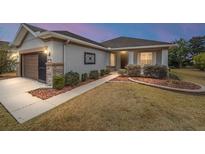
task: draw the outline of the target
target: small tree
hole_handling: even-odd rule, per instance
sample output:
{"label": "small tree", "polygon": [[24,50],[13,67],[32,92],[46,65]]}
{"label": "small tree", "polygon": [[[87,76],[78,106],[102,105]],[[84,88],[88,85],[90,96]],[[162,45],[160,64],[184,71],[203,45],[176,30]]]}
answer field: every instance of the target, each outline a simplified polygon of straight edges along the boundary
{"label": "small tree", "polygon": [[188,42],[187,42],[183,39],[181,39],[174,42],[179,46],[170,49],[169,52],[169,65],[172,66],[176,66],[180,68],[181,68],[183,64],[186,60],[188,52]]}
{"label": "small tree", "polygon": [[196,55],[198,56],[194,56],[193,60],[194,60],[195,67],[201,70],[205,70],[205,53],[201,53],[201,54]]}
{"label": "small tree", "polygon": [[197,55],[202,52],[205,52],[205,36],[200,36],[196,37],[192,37],[189,41],[189,51],[190,49],[189,54],[191,55],[189,55],[191,58],[196,55]]}
{"label": "small tree", "polygon": [[9,52],[9,47],[8,45],[4,45],[0,47],[0,74],[7,72],[8,72],[12,71],[16,64],[16,59],[14,58],[12,58],[12,54],[10,53]]}

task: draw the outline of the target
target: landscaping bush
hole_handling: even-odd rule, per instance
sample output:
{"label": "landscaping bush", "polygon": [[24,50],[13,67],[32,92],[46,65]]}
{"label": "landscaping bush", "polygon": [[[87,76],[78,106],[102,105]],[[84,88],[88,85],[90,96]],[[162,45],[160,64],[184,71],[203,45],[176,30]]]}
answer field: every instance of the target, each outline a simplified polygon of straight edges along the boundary
{"label": "landscaping bush", "polygon": [[94,71],[90,71],[89,76],[90,79],[98,79],[99,78],[99,74],[98,70],[92,70]]}
{"label": "landscaping bush", "polygon": [[87,80],[88,78],[88,74],[87,73],[83,73],[81,76],[81,81],[83,82]]}
{"label": "landscaping bush", "polygon": [[106,73],[105,74],[105,69],[101,69],[100,72],[100,76],[104,76]]}
{"label": "landscaping bush", "polygon": [[193,57],[195,67],[201,70],[205,70],[205,53],[201,53],[201,54],[196,55],[198,56],[194,56],[194,59]]}
{"label": "landscaping bush", "polygon": [[109,74],[110,73],[110,69],[106,68],[108,69],[105,69],[105,74]]}
{"label": "landscaping bush", "polygon": [[121,76],[126,76],[127,74],[127,70],[125,69],[119,69],[118,72]]}
{"label": "landscaping bush", "polygon": [[135,77],[140,76],[141,72],[141,66],[140,65],[130,64],[126,66],[128,76]]}
{"label": "landscaping bush", "polygon": [[147,77],[159,78],[160,79],[165,78],[167,77],[167,73],[168,71],[167,66],[159,65],[146,65],[145,67],[144,65],[143,72],[144,76]]}
{"label": "landscaping bush", "polygon": [[70,71],[71,72],[66,73],[65,76],[65,84],[71,86],[77,85],[80,81],[80,77],[79,73]]}
{"label": "landscaping bush", "polygon": [[65,84],[65,79],[63,75],[57,75],[53,77],[53,88],[58,89],[59,89],[59,90],[64,88]]}
{"label": "landscaping bush", "polygon": [[176,80],[180,80],[180,79],[176,74],[169,72],[169,79]]}

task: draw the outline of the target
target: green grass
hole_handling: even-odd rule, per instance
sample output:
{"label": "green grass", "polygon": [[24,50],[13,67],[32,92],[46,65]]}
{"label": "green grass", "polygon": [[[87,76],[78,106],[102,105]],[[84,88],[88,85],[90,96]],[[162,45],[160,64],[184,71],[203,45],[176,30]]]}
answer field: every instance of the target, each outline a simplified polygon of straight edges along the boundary
{"label": "green grass", "polygon": [[[18,124],[6,111],[1,105],[0,107],[0,130],[205,130],[205,95],[194,95],[163,90],[134,83],[106,83],[52,110],[23,124]],[[202,72],[194,70],[172,70],[184,80],[198,81],[198,83],[205,84],[205,72]]]}
{"label": "green grass", "polygon": [[201,71],[196,69],[173,69],[170,71],[177,75],[180,79],[188,81],[195,82],[200,84],[205,85],[205,71]]}

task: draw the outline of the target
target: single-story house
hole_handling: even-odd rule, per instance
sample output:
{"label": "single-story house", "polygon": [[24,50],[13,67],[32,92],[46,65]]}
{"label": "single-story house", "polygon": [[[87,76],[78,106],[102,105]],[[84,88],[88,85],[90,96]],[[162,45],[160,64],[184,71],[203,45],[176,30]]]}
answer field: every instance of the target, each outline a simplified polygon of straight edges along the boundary
{"label": "single-story house", "polygon": [[166,42],[155,41],[135,38],[125,37],[120,37],[116,38],[100,43],[75,34],[67,31],[50,31],[37,27],[27,24],[21,24],[19,29],[12,44],[18,50],[19,54],[19,61],[17,71],[18,76],[26,77],[43,82],[51,85],[53,76],[59,74],[64,74],[70,71],[81,73],[88,73],[92,70],[97,70],[104,69],[108,67],[116,70],[124,67],[129,64],[136,64],[143,65],[147,64],[160,65],[164,65],[168,66],[168,50],[173,44]]}
{"label": "single-story house", "polygon": [[9,45],[9,42],[5,41],[1,41],[0,39],[0,47],[3,47],[5,45]]}

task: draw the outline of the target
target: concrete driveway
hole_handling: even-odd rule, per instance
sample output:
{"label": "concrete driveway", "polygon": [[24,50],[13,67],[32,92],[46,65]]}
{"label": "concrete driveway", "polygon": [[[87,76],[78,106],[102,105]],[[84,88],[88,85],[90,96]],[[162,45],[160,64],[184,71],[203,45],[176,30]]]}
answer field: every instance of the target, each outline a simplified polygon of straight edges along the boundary
{"label": "concrete driveway", "polygon": [[47,87],[46,84],[40,83],[36,81],[30,79],[22,78],[18,77],[20,78],[15,78],[3,80],[0,80],[0,101],[5,108],[18,120],[18,119],[19,118],[14,116],[17,111],[21,110],[21,109],[33,104],[34,103],[42,101],[41,99],[34,97],[27,92],[38,88]]}
{"label": "concrete driveway", "polygon": [[72,90],[62,94],[53,97],[46,100],[42,100],[29,94],[28,91],[33,90],[38,88],[47,87],[46,84],[43,84],[33,80],[22,78],[15,78],[11,79],[3,80],[0,81],[0,101],[2,104],[19,123],[22,123],[27,121],[61,104],[92,89],[118,76],[116,73],[100,79],[73,89]]}

